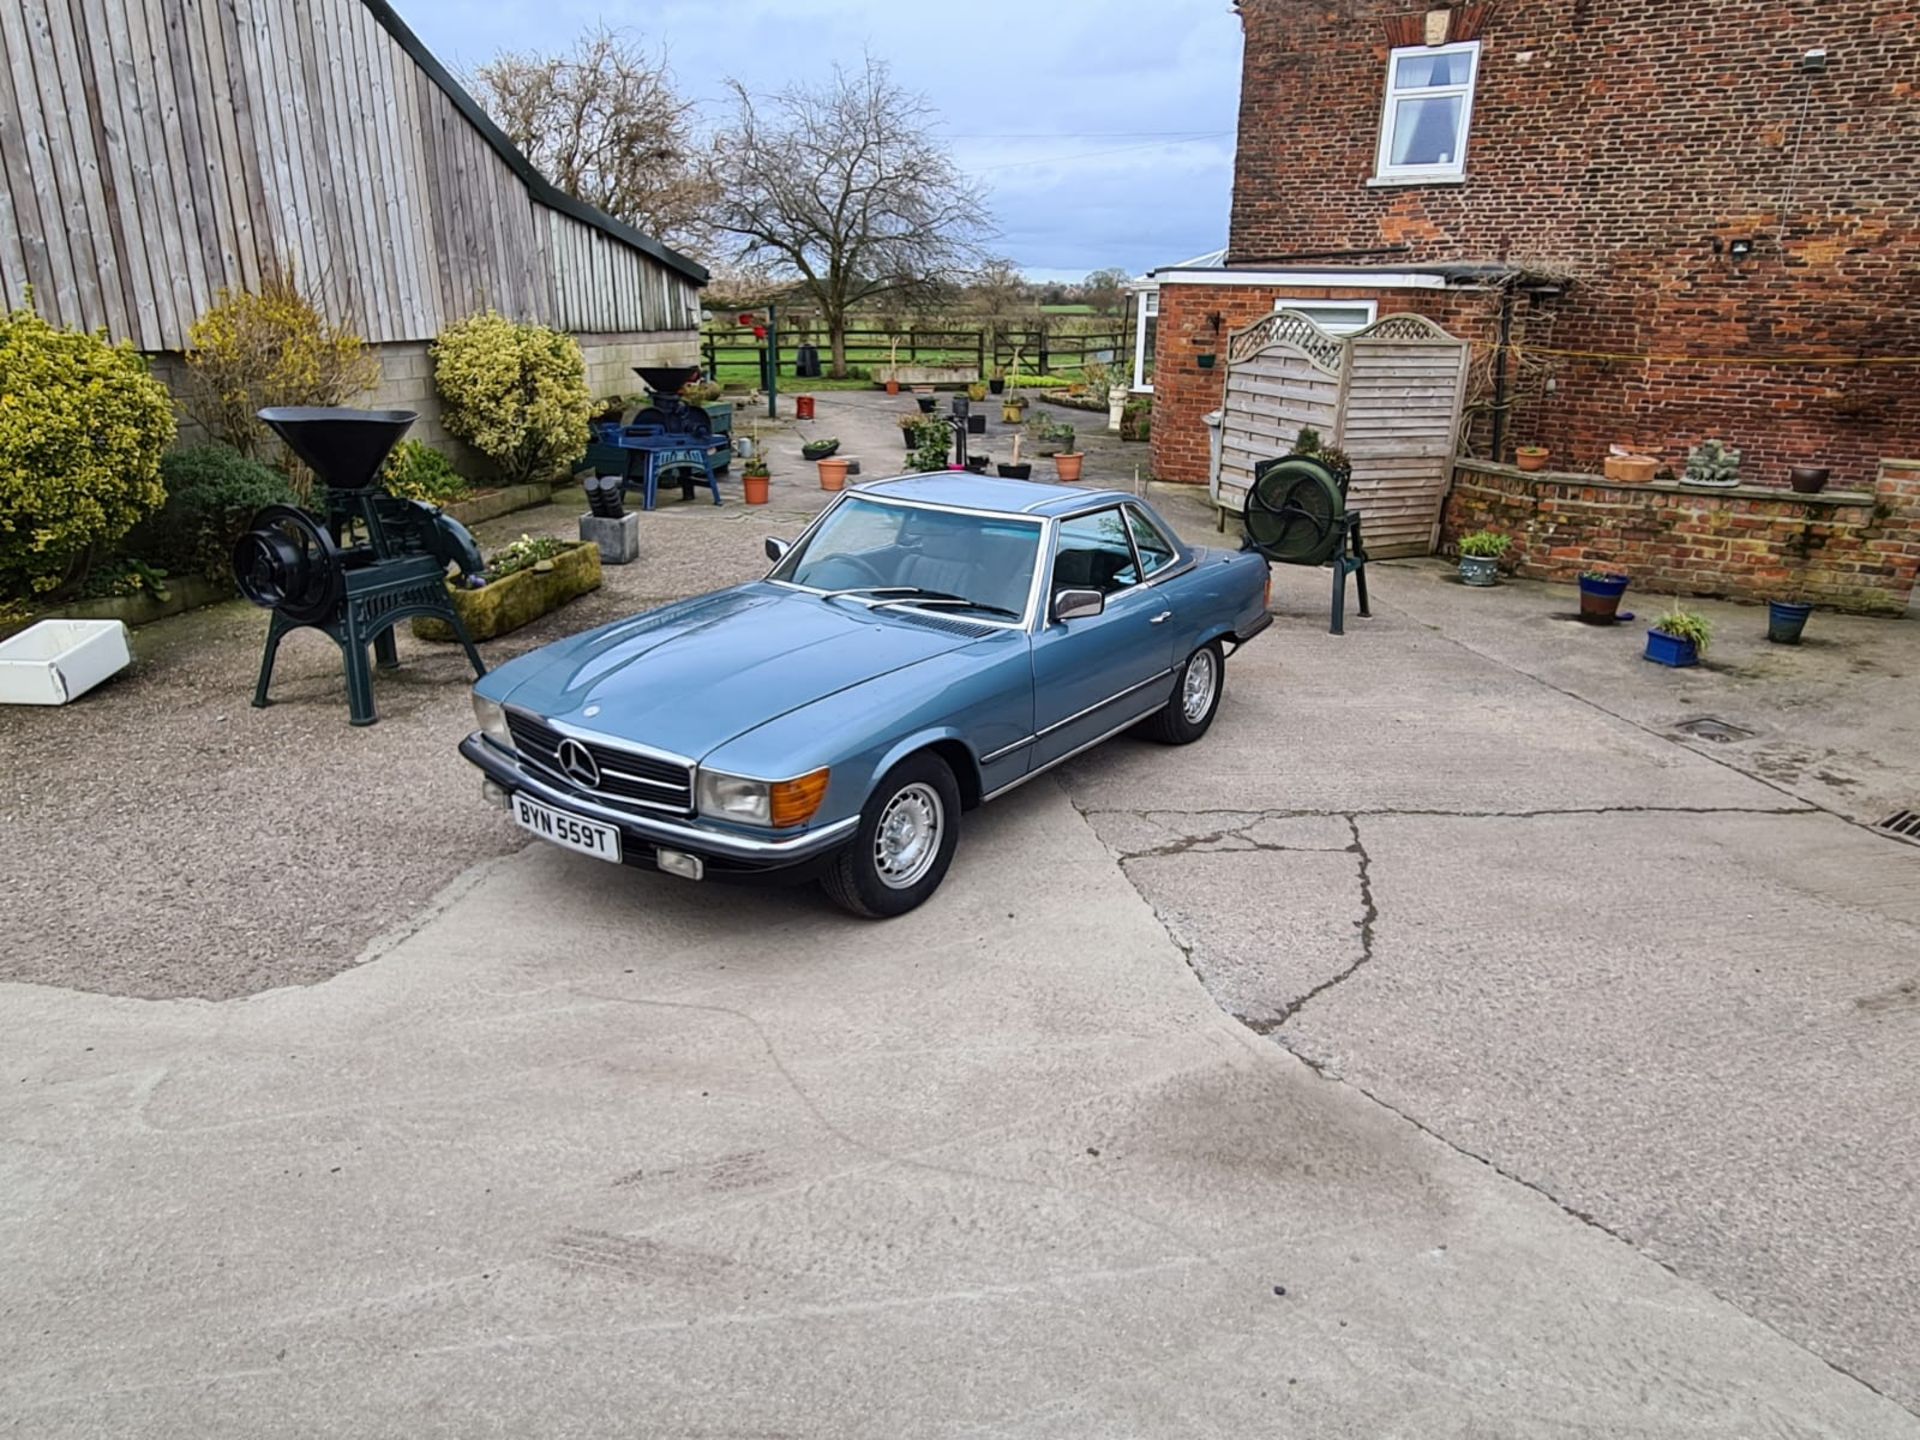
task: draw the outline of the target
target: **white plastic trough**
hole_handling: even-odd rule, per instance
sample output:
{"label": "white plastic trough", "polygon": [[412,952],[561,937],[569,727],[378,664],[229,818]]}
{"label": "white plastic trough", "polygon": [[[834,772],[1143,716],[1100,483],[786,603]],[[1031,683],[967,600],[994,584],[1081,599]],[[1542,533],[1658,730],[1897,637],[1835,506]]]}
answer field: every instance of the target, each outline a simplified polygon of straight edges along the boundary
{"label": "white plastic trough", "polygon": [[80,696],[130,664],[127,626],[119,620],[54,619],[41,621],[0,644],[0,704],[60,705]]}

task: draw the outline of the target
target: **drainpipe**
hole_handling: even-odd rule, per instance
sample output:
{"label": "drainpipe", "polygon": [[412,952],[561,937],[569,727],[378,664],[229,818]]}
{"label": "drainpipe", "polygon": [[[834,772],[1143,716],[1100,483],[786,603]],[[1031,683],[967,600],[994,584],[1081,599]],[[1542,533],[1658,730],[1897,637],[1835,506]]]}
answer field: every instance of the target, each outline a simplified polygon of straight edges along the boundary
{"label": "drainpipe", "polygon": [[1506,437],[1508,360],[1513,314],[1513,281],[1511,277],[1503,283],[1499,335],[1494,367],[1494,386],[1491,440],[1491,457],[1494,463],[1503,463],[1504,447]]}

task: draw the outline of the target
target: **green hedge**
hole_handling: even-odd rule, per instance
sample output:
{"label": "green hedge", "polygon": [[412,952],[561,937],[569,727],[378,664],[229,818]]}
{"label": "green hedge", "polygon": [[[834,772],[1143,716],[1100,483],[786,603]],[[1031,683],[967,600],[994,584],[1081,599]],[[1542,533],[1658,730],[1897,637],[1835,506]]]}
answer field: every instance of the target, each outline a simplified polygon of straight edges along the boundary
{"label": "green hedge", "polygon": [[231,550],[257,510],[269,504],[296,504],[293,490],[285,476],[222,445],[202,445],[170,454],[161,459],[160,473],[167,495],[160,509],[131,529],[118,550],[176,576],[192,574],[223,581],[231,575]]}

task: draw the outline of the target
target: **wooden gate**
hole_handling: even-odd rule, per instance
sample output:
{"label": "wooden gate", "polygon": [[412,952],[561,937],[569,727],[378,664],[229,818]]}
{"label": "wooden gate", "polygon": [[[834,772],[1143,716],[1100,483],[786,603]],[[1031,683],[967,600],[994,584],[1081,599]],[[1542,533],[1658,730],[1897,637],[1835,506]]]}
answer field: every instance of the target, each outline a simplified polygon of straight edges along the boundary
{"label": "wooden gate", "polygon": [[1301,427],[1310,426],[1347,453],[1354,469],[1349,503],[1364,514],[1367,549],[1378,556],[1428,554],[1437,542],[1441,507],[1457,442],[1470,347],[1422,315],[1393,315],[1349,336],[1333,336],[1302,315],[1281,310],[1230,336],[1214,497],[1225,508],[1241,511],[1256,462],[1289,454]]}

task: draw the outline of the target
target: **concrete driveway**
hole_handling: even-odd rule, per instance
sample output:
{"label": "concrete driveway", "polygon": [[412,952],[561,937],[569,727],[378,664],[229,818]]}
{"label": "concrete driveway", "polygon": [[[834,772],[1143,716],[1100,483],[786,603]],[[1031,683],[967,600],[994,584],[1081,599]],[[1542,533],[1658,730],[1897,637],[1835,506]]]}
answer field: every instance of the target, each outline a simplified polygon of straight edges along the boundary
{"label": "concrete driveway", "polygon": [[889,926],[854,926],[808,903],[611,873],[542,847],[489,863],[447,892],[435,917],[381,957],[323,985],[220,1004],[123,1000],[8,986],[4,1180],[0,1184],[0,1413],[18,1435],[1354,1435],[1914,1436],[1920,1421],[1720,1299],[1253,1035],[1214,1005],[1091,828],[1056,787],[1044,784],[980,817],[940,903]]}
{"label": "concrete driveway", "polygon": [[[1377,617],[1326,637],[1321,575],[1281,572],[1276,629],[1235,658],[1215,733],[1179,752],[1124,739],[976,815],[938,901],[888,925],[854,925],[811,896],[696,887],[508,841],[484,810],[419,814],[446,874],[482,855],[420,912],[394,884],[387,934],[302,989],[154,980],[155,1000],[91,992],[112,958],[19,957],[14,974],[74,974],[63,984],[0,983],[0,1432],[24,1436],[545,1435],[1920,1436],[1914,1074],[1920,1063],[1920,853],[1864,828],[1920,762],[1900,748],[1908,716],[1873,713],[1920,663],[1915,627],[1820,618],[1834,649],[1758,658],[1729,606],[1717,668],[1682,677],[1631,661],[1637,634],[1559,626],[1548,586],[1468,595],[1420,565],[1376,569]],[[460,722],[454,682],[371,732],[402,756]],[[336,721],[337,696],[316,664],[308,696],[242,718],[251,735]],[[1753,740],[1717,748],[1672,729],[1701,712],[1744,722]],[[158,706],[182,683],[162,659],[119,704]],[[168,952],[167,913],[128,905],[121,930]],[[358,814],[343,798],[307,815],[307,850]],[[308,893],[287,899],[307,936],[335,906]],[[253,901],[270,917],[286,871],[263,864]],[[662,525],[733,526],[732,514],[688,508]],[[134,902],[165,886],[166,855],[147,861]],[[245,875],[214,888],[233,927]],[[261,965],[300,945],[264,932]]]}

